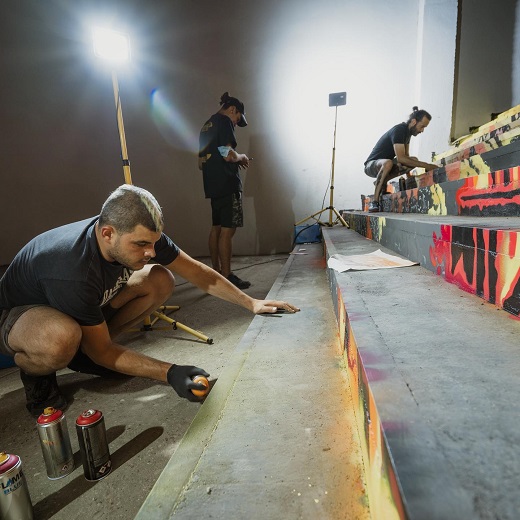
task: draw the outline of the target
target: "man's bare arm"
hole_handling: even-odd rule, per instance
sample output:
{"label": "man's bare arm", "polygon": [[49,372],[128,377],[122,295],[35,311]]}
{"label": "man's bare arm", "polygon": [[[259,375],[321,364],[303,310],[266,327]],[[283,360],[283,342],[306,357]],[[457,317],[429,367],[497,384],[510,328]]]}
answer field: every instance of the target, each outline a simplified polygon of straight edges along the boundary
{"label": "man's bare arm", "polygon": [[110,336],[106,322],[93,326],[81,326],[82,334],[81,348],[86,355],[96,363],[102,366],[124,374],[135,376],[146,377],[155,380],[165,382],[167,381],[166,375],[172,363],[165,362],[151,358],[127,348],[117,343],[113,342]]}
{"label": "man's bare arm", "polygon": [[212,295],[245,308],[256,314],[267,313],[275,313],[279,308],[291,313],[299,311],[299,309],[293,305],[284,301],[272,300],[260,300],[252,298],[248,295],[234,286],[233,284],[214,270],[181,251],[178,257],[170,264],[166,267],[173,272],[178,274],[204,291]]}
{"label": "man's bare arm", "polygon": [[427,163],[419,160],[408,155],[407,145],[401,144],[394,144],[394,149],[396,156],[398,162],[403,165],[411,168],[418,167],[424,168],[428,171],[439,167],[438,165],[431,163]]}

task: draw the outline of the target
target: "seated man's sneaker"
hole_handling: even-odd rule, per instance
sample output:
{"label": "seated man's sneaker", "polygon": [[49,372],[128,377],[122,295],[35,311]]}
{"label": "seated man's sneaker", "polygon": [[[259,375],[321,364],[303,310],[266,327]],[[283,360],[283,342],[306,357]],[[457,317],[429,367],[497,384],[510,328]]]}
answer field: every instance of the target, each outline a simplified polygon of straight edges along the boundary
{"label": "seated man's sneaker", "polygon": [[246,289],[250,287],[251,283],[247,281],[241,279],[237,276],[232,273],[226,278],[239,289]]}
{"label": "seated man's sneaker", "polygon": [[369,203],[368,211],[371,212],[380,212],[380,207],[379,202],[375,201],[373,201]]}
{"label": "seated man's sneaker", "polygon": [[25,389],[26,399],[26,409],[36,418],[40,416],[45,408],[50,407],[60,410],[64,410],[67,405],[67,401],[60,392],[57,383],[55,372],[51,374],[42,376],[38,375],[29,375],[20,369],[20,376]]}

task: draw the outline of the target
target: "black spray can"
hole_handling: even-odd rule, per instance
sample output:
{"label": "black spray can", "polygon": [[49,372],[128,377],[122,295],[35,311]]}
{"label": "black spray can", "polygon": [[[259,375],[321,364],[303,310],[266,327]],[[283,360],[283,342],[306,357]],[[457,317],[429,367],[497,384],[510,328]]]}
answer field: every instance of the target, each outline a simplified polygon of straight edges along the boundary
{"label": "black spray can", "polygon": [[3,520],[33,520],[33,510],[28,488],[22,469],[21,459],[17,455],[7,454],[4,452],[0,452],[0,518]]}
{"label": "black spray can", "polygon": [[37,424],[38,431],[42,451],[45,462],[48,478],[52,480],[59,479],[71,473],[74,469],[74,459],[68,430],[65,416],[63,412],[52,407],[44,408],[43,413],[38,417]]}
{"label": "black spray can", "polygon": [[98,410],[90,409],[82,413],[76,420],[76,428],[84,471],[85,478],[90,481],[95,481],[100,480],[108,475],[111,470],[111,462],[105,427],[103,414]]}

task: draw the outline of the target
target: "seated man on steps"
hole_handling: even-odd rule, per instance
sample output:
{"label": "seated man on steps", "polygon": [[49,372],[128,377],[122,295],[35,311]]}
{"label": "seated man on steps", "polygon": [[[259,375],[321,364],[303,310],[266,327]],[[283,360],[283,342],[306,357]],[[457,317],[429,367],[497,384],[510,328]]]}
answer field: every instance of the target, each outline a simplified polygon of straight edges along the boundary
{"label": "seated man on steps", "polygon": [[413,168],[418,167],[424,168],[428,171],[437,168],[437,165],[423,162],[409,155],[409,143],[412,136],[416,136],[423,132],[431,120],[431,115],[424,110],[418,110],[418,107],[413,107],[413,111],[407,122],[399,123],[386,132],[377,142],[365,163],[364,174],[376,179],[374,196],[373,200],[369,205],[369,212],[379,212],[380,208],[379,200],[382,193],[386,188],[388,181],[408,172]]}
{"label": "seated man on steps", "polygon": [[37,417],[47,405],[62,409],[67,405],[57,386],[56,371],[66,367],[81,372],[105,376],[127,375],[145,377],[170,384],[180,397],[198,401],[190,389],[202,389],[202,385],[191,382],[195,374],[209,375],[202,368],[174,364],[149,357],[118,344],[115,339],[120,332],[140,322],[170,297],[175,287],[173,271],[208,293],[241,306],[256,314],[276,312],[279,308],[292,313],[300,309],[282,301],[253,299],[211,268],[193,259],[177,247],[173,241],[162,232],[164,225],[162,211],[155,198],[146,190],[130,185],[123,185],[113,192],[104,203],[99,216],[53,229],[34,238],[17,254],[0,281],[0,352],[12,356],[20,369],[29,411]]}

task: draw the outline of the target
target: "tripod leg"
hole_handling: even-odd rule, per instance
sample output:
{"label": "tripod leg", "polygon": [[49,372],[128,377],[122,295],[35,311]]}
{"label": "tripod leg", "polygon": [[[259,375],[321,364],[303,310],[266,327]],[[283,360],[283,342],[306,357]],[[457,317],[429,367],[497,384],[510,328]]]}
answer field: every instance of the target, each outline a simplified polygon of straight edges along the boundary
{"label": "tripod leg", "polygon": [[[329,208],[325,208],[321,210],[299,221],[295,223],[295,226],[299,225],[306,221],[314,218],[318,215],[320,215],[324,212]],[[318,220],[317,219],[317,223],[323,224]]]}
{"label": "tripod leg", "polygon": [[180,309],[180,306],[174,305],[176,306],[168,305],[163,305],[158,308],[159,312],[172,311],[176,311]]}
{"label": "tripod leg", "polygon": [[148,316],[144,318],[143,322],[143,326],[142,330],[144,331],[148,331],[152,330],[152,324],[150,316]]}
{"label": "tripod leg", "polygon": [[158,318],[172,325],[174,329],[179,328],[193,335],[202,340],[208,344],[213,344],[213,340],[200,332],[185,325],[173,319],[161,312],[153,311],[152,314]]}
{"label": "tripod leg", "polygon": [[340,213],[333,207],[332,209],[336,215],[338,220],[340,221],[343,226],[349,228],[349,227],[348,223],[344,220]]}

